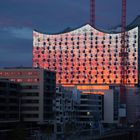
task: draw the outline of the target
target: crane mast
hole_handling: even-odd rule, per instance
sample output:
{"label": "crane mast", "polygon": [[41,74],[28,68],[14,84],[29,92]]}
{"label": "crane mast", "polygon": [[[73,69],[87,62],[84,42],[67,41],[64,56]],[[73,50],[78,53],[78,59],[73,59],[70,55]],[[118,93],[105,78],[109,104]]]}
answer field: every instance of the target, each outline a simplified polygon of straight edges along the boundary
{"label": "crane mast", "polygon": [[122,17],[121,22],[122,20],[121,31],[121,50],[120,54],[121,60],[121,80],[120,95],[120,101],[121,103],[125,103],[126,102],[125,95],[125,85],[127,85],[127,66],[128,54],[127,50],[126,37],[127,36],[126,31],[126,0],[122,0]]}
{"label": "crane mast", "polygon": [[[126,90],[125,86],[127,85],[127,79],[128,75],[127,70],[128,52],[127,51],[126,36],[127,36],[126,31],[126,0],[122,0],[122,9],[121,14],[122,12],[121,21],[121,49],[119,54],[121,62],[120,67],[120,107],[122,104],[122,109],[124,109],[123,112],[126,112]],[[95,26],[95,19],[96,21],[95,12],[95,0],[90,0],[90,23],[94,28]]]}
{"label": "crane mast", "polygon": [[90,0],[90,23],[94,28],[95,26],[95,17],[96,19],[95,14],[95,0]]}
{"label": "crane mast", "polygon": [[126,41],[127,34],[126,31],[126,0],[122,0],[122,12],[121,23],[122,21],[121,26],[121,43],[120,58],[121,59],[120,70],[121,73],[120,74],[121,78],[119,79],[121,79],[120,84],[120,104],[119,113],[120,121],[119,121],[122,126],[127,124],[126,115],[126,91],[127,79],[128,75],[127,70],[128,61],[128,57],[127,46],[128,48]]}

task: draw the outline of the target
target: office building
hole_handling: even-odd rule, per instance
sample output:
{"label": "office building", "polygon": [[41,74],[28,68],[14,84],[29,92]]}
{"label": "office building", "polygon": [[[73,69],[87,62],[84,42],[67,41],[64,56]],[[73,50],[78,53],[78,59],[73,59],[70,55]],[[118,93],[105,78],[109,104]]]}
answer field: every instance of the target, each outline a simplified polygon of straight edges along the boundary
{"label": "office building", "polygon": [[126,91],[127,92],[126,96],[127,102],[127,121],[129,124],[134,123],[140,119],[140,91],[138,87],[137,88],[135,87],[128,87]]}
{"label": "office building", "polygon": [[20,104],[21,117],[22,121],[27,122],[27,123],[32,125],[32,127],[33,127],[37,125],[48,124],[48,123],[51,124],[53,123],[55,113],[53,109],[53,100],[55,96],[55,80],[56,80],[55,76],[55,72],[48,71],[43,69],[27,68],[20,67],[18,68],[10,68],[0,69],[0,78],[3,78],[8,79],[13,82],[19,83],[21,87],[20,94],[21,98],[20,99]]}
{"label": "office building", "polygon": [[81,91],[80,105],[79,114],[79,121],[83,124],[92,124],[95,122],[101,122],[104,124],[117,124],[119,120],[119,111],[118,113],[119,105],[119,93],[120,87],[115,86],[101,85],[77,85],[76,88]]}
{"label": "office building", "polygon": [[65,135],[69,133],[73,133],[71,132],[75,130],[78,125],[78,108],[80,104],[79,99],[80,101],[80,94],[77,89],[64,88],[63,86],[59,85],[57,85],[56,90],[56,98],[55,102],[56,118],[56,130],[55,130],[57,138],[61,138],[62,135]]}
{"label": "office building", "polygon": [[20,101],[19,103],[20,99],[20,85],[17,83],[10,81],[7,79],[0,79],[0,134],[1,136],[1,132],[6,131],[10,129],[11,129],[17,125],[18,122],[19,124],[20,118]]}

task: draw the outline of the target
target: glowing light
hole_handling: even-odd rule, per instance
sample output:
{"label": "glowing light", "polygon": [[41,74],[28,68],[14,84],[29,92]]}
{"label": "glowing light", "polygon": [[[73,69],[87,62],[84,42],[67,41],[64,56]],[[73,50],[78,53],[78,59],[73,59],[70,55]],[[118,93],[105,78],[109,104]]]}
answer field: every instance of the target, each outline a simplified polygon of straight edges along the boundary
{"label": "glowing light", "polygon": [[[39,33],[34,31],[33,34],[33,67],[38,67],[48,69],[56,72],[56,78],[57,84],[67,85],[88,84],[121,84],[121,57],[119,56],[121,51],[121,33],[116,34],[112,34],[104,33],[95,29],[89,25],[84,26],[71,32],[61,34],[51,35]],[[128,73],[127,84],[133,85],[138,83],[138,29],[137,27],[127,32],[129,36],[127,39],[128,49],[128,58],[129,62],[128,69]]]}
{"label": "glowing light", "polygon": [[100,95],[104,95],[104,92],[94,92],[90,91],[92,92],[88,91],[90,92],[84,91],[81,93],[86,94],[95,94]]}
{"label": "glowing light", "polygon": [[109,86],[105,85],[106,86],[102,85],[104,86],[100,85],[80,85],[76,87],[78,88],[76,89],[81,90],[109,90]]}

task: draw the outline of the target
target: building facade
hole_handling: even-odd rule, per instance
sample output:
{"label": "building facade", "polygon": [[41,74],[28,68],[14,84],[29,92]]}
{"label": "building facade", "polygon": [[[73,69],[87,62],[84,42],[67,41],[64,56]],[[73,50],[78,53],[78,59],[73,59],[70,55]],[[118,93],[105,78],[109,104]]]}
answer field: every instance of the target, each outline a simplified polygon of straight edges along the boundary
{"label": "building facade", "polygon": [[20,101],[19,103],[20,97],[20,85],[18,83],[12,82],[7,79],[0,79],[0,137],[1,135],[1,131],[8,130],[12,128],[17,125],[18,122],[19,124],[20,118]]}
{"label": "building facade", "polygon": [[[33,33],[33,67],[38,67],[56,71],[56,78],[57,84],[67,85],[84,84],[121,84],[121,68],[123,64],[121,62],[121,33],[108,33],[100,31],[87,24],[87,25],[81,27],[75,30],[64,33],[56,34],[45,34],[35,31]],[[138,27],[134,27],[136,28],[131,29],[126,32],[126,44],[128,55],[127,72],[129,76],[127,76],[127,83],[133,85],[138,84]]]}
{"label": "building facade", "polygon": [[77,89],[81,91],[80,105],[79,112],[79,119],[80,123],[84,124],[97,122],[101,122],[105,124],[117,124],[119,120],[119,113],[118,111],[119,107],[119,103],[120,87],[115,85],[116,86],[100,85],[76,85]]}
{"label": "building facade", "polygon": [[130,123],[136,123],[140,118],[140,94],[139,94],[140,92],[139,88],[133,87],[128,87],[127,90],[126,99],[127,97],[127,122]]}
{"label": "building facade", "polygon": [[[115,32],[106,32],[98,30],[94,28],[91,25],[87,24],[71,31],[61,33],[53,34],[46,34],[36,31],[33,32],[33,67],[38,67],[56,71],[56,83],[61,84],[66,87],[73,87],[76,85],[82,85],[88,88],[89,84],[91,89],[87,91],[89,92],[93,91],[95,95],[87,95],[84,90],[86,89],[81,89],[83,95],[81,96],[103,96],[104,99],[102,103],[110,98],[110,103],[112,103],[110,113],[105,111],[107,107],[108,103],[104,104],[104,108],[100,107],[104,115],[99,114],[99,118],[103,120],[103,122],[113,123],[118,122],[118,104],[120,96],[120,92],[115,89],[111,90],[111,85],[118,87],[122,82],[123,73],[122,70],[123,64],[121,58],[121,48],[122,44],[121,37],[121,33]],[[138,67],[140,63],[139,58],[139,33],[139,27],[136,25],[126,31],[126,39],[125,43],[127,50],[127,65],[126,63],[127,72],[126,81],[129,86],[133,86],[135,89],[135,85],[139,85],[139,73],[140,69]],[[92,89],[93,85],[97,86],[99,90],[99,94],[95,94],[96,90]],[[104,85],[108,85],[108,89],[104,91]],[[88,109],[91,104],[87,103]],[[92,105],[94,106],[94,101],[92,101]],[[113,106],[117,106],[116,110]],[[90,112],[85,110],[85,112]],[[118,97],[116,96],[118,93]]]}
{"label": "building facade", "polygon": [[55,76],[55,72],[48,71],[43,69],[28,68],[24,68],[21,67],[17,68],[12,68],[0,69],[0,78],[4,78],[14,82],[19,83],[21,87],[20,92],[20,107],[21,119],[25,122],[30,123],[34,125],[49,123],[53,122],[55,115],[53,108],[53,100],[55,96],[55,82],[56,78]]}
{"label": "building facade", "polygon": [[75,130],[78,125],[77,122],[78,124],[78,108],[80,104],[79,99],[76,97],[75,99],[75,94],[79,94],[77,89],[77,92],[75,88],[75,92],[73,92],[73,89],[67,89],[64,87],[60,85],[59,84],[56,88],[56,97],[55,101],[56,119],[56,131],[55,129],[56,135],[58,139],[62,137],[62,135],[70,133]]}

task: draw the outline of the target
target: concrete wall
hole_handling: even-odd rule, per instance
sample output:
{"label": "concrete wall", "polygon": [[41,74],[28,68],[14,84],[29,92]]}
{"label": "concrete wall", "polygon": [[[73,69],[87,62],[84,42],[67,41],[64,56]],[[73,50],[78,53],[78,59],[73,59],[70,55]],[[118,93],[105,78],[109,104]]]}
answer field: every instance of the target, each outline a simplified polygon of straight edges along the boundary
{"label": "concrete wall", "polygon": [[138,89],[139,88],[133,87],[130,88],[127,88],[127,96],[126,94],[127,102],[127,118],[128,122],[132,123],[136,122],[136,119],[137,121],[140,115],[140,95]]}
{"label": "concrete wall", "polygon": [[102,122],[107,123],[113,123],[114,121],[113,117],[114,119],[114,110],[113,101],[114,103],[113,96],[113,90],[108,90],[103,92],[105,93],[104,96],[104,121]]}

